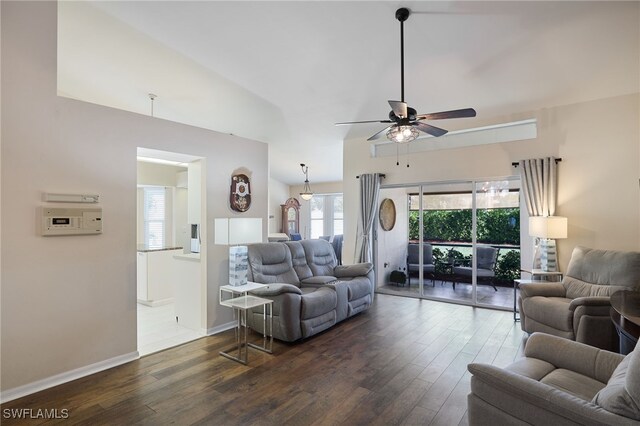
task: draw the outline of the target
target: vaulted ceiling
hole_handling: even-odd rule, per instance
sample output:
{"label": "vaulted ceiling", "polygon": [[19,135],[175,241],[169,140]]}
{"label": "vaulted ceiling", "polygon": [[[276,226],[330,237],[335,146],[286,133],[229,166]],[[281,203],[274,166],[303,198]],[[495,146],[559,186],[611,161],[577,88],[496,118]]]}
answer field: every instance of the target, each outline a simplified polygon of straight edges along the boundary
{"label": "vaulted ceiling", "polygon": [[385,118],[389,110],[386,100],[400,98],[399,25],[394,16],[397,7],[407,7],[413,11],[405,26],[406,101],[421,113],[474,106],[479,119],[638,92],[640,77],[640,2],[441,2],[353,1],[273,2],[263,1],[205,2],[136,1],[130,2],[59,2],[59,94],[144,114],[151,112],[147,93],[156,93],[155,116],[259,140],[270,144],[271,177],[293,185],[303,181],[299,166],[302,161],[310,166],[310,179],[315,182],[342,180],[342,140],[368,136],[385,126],[375,124],[335,127],[334,122]]}

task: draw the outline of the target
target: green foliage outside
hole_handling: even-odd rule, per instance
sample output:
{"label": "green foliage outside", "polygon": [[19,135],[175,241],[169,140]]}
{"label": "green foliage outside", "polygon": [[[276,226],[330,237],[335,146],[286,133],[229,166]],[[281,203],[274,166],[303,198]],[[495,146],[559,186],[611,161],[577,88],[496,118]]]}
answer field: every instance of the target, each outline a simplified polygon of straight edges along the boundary
{"label": "green foliage outside", "polygon": [[[423,212],[424,234],[424,241],[472,243],[472,210],[428,210]],[[478,243],[497,245],[520,245],[520,212],[518,208],[501,208],[499,209],[486,209],[477,211],[477,239]],[[520,276],[520,251],[516,249],[501,249],[495,269],[497,281],[509,285]],[[470,261],[470,255],[461,253],[460,250],[470,251],[470,248],[465,248],[440,246],[433,248],[433,256],[437,274],[448,274],[448,266],[454,258],[458,262]],[[409,239],[414,241],[419,239],[419,211],[410,211],[409,216]]]}
{"label": "green foliage outside", "polygon": [[[472,213],[470,209],[463,210],[427,210],[423,212],[424,241],[439,241],[472,242]],[[520,213],[519,208],[501,208],[499,209],[485,209],[477,211],[477,239],[478,243],[497,244],[505,244],[520,245]],[[409,240],[419,240],[419,211],[410,211],[409,216]]]}

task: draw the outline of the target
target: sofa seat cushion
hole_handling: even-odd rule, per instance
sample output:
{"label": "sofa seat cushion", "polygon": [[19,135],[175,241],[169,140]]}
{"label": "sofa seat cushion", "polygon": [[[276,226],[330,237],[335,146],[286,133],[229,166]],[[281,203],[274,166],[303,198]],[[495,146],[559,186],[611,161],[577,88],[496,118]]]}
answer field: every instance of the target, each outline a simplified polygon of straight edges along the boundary
{"label": "sofa seat cushion", "polygon": [[338,280],[337,279],[337,278],[333,276],[313,276],[302,280],[302,284],[320,284],[322,285],[332,283]]}
{"label": "sofa seat cushion", "polygon": [[303,293],[301,300],[301,319],[303,320],[318,317],[335,310],[337,305],[337,297],[336,292],[332,289],[324,287],[320,287],[318,288],[302,288]]}
{"label": "sofa seat cushion", "polygon": [[371,294],[371,286],[368,278],[364,277],[357,277],[353,278],[342,278],[339,282],[347,286],[348,290],[348,300],[351,301],[358,299]]}
{"label": "sofa seat cushion", "polygon": [[607,410],[628,418],[640,420],[640,346],[637,346],[635,350],[625,357],[625,358],[614,371],[606,386],[595,395],[592,402]]}
{"label": "sofa seat cushion", "polygon": [[559,368],[554,370],[540,380],[540,382],[548,385],[565,392],[569,393],[586,401],[591,401],[596,394],[603,388],[605,387],[605,384],[589,377],[573,371]]}
{"label": "sofa seat cushion", "polygon": [[522,306],[526,316],[538,322],[562,331],[573,332],[573,313],[569,309],[569,305],[572,299],[560,297],[547,297],[536,296],[523,299]]}

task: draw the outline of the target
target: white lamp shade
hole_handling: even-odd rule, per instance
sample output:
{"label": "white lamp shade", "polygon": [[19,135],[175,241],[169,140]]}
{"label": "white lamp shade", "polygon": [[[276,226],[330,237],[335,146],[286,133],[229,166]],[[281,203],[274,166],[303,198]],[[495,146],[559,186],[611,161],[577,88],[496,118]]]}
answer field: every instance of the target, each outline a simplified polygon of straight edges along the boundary
{"label": "white lamp shade", "polygon": [[233,245],[257,243],[262,242],[262,218],[219,218],[214,220],[214,240],[216,245]]}
{"label": "white lamp shade", "polygon": [[529,235],[535,237],[547,239],[556,239],[567,238],[567,218],[558,216],[537,216],[529,218]]}

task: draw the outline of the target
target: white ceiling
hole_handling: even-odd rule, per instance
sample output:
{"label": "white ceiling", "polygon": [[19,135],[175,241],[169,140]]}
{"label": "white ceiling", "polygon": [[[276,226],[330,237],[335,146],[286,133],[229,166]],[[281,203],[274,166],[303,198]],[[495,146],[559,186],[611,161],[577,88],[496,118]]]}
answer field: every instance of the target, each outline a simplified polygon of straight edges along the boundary
{"label": "white ceiling", "polygon": [[[387,99],[400,99],[399,24],[393,15],[398,7],[409,7],[413,13],[405,25],[406,101],[421,113],[474,106],[479,119],[465,119],[465,127],[473,127],[476,120],[640,91],[640,2],[359,2],[269,2],[265,1],[205,2],[134,1],[128,2],[59,2],[59,91],[62,95],[145,114],[151,109],[147,93],[156,93],[155,116],[260,140],[270,144],[271,176],[289,184],[300,184],[304,179],[298,163],[308,163],[311,182],[342,180],[342,140],[369,136],[385,126],[375,124],[335,127],[337,121],[384,119],[388,113]],[[433,124],[447,128],[446,121]]]}

